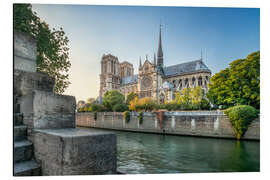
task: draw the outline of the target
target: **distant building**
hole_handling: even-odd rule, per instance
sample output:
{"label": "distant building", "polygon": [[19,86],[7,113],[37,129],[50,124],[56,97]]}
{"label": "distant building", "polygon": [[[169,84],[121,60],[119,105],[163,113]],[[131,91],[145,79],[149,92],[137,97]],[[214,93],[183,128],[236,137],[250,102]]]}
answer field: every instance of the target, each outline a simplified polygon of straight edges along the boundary
{"label": "distant building", "polygon": [[141,62],[141,57],[140,59],[138,73],[134,75],[134,71],[133,64],[126,61],[120,63],[118,58],[110,54],[106,55],[103,55],[101,62],[100,87],[99,93],[99,97],[100,101],[101,101],[105,93],[110,90],[118,90],[127,97],[128,93],[133,92],[137,93],[139,96],[139,98],[150,97],[155,99],[162,103],[166,101],[170,101],[174,99],[174,92],[183,88],[200,86],[204,91],[208,91],[208,86],[211,75],[211,70],[206,66],[201,57],[200,59],[184,63],[178,64],[172,66],[164,67],[164,63],[162,47],[161,29],[160,27],[158,48],[157,57],[154,53],[154,58],[152,62],[148,59],[147,55],[143,65]]}

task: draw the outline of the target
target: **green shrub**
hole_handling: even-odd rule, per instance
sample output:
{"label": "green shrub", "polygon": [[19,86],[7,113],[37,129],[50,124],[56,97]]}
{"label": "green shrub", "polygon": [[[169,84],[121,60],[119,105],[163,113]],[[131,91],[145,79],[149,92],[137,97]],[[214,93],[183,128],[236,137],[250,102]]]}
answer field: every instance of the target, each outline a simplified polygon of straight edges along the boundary
{"label": "green shrub", "polygon": [[106,111],[112,111],[114,106],[117,104],[124,104],[125,102],[125,96],[118,91],[116,90],[110,90],[112,91],[108,91],[104,94],[103,105],[105,107]]}
{"label": "green shrub", "polygon": [[205,110],[209,110],[210,108],[210,104],[208,100],[204,98],[203,98],[200,103],[200,109]]}
{"label": "green shrub", "polygon": [[142,124],[143,120],[143,112],[139,112],[139,118],[138,116],[139,120],[139,124]]}
{"label": "green shrub", "polygon": [[92,104],[91,107],[91,111],[102,112],[104,111],[104,107],[102,105],[98,104]]}
{"label": "green shrub", "polygon": [[259,116],[258,115],[259,111],[254,108],[254,107],[246,105],[238,105],[240,106],[236,106],[226,109],[224,112],[229,118],[232,125],[234,129],[235,135],[236,133],[236,138],[239,139],[244,136],[245,133],[253,119],[254,119]]}
{"label": "green shrub", "polygon": [[117,104],[113,106],[113,111],[116,112],[123,112],[127,110],[128,110],[128,106],[124,104]]}
{"label": "green shrub", "polygon": [[96,122],[97,118],[97,112],[95,110],[94,115],[94,119]]}
{"label": "green shrub", "polygon": [[149,97],[147,97],[139,99],[136,96],[134,99],[130,101],[129,105],[129,109],[133,111],[139,111],[143,110],[144,111],[151,111],[156,108],[156,101],[153,99]]}
{"label": "green shrub", "polygon": [[84,108],[81,107],[80,109],[79,107],[77,111],[79,112],[83,112]]}
{"label": "green shrub", "polygon": [[124,114],[125,121],[127,124],[130,120],[130,112],[129,111],[125,111]]}

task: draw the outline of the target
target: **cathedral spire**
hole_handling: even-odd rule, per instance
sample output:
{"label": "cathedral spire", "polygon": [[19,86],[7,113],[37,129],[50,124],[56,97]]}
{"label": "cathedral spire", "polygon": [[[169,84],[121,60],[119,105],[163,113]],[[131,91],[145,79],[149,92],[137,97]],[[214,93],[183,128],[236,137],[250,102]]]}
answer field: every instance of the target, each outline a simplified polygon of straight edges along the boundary
{"label": "cathedral spire", "polygon": [[141,58],[140,56],[139,68],[140,67],[142,67]]}
{"label": "cathedral spire", "polygon": [[163,64],[163,56],[162,45],[161,30],[161,23],[160,25],[159,40],[158,50],[157,57],[158,55],[157,60],[157,64],[158,66],[162,66]]}
{"label": "cathedral spire", "polygon": [[154,53],[154,65],[156,65],[156,53]]}
{"label": "cathedral spire", "polygon": [[201,56],[200,60],[203,61],[203,57],[202,48],[201,50]]}

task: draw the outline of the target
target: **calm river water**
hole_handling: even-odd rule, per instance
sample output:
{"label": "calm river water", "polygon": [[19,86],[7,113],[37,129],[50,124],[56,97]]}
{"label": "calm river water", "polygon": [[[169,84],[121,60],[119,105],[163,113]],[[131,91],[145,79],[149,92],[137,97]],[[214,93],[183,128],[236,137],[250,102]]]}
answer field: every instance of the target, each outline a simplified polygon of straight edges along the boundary
{"label": "calm river water", "polygon": [[174,173],[184,173],[207,172],[235,172],[258,171],[260,170],[260,143],[252,141],[238,141],[225,139],[205,138],[181,136],[161,135],[119,131],[114,131],[108,130],[117,134],[117,164],[118,170],[122,171],[128,174],[135,174]]}

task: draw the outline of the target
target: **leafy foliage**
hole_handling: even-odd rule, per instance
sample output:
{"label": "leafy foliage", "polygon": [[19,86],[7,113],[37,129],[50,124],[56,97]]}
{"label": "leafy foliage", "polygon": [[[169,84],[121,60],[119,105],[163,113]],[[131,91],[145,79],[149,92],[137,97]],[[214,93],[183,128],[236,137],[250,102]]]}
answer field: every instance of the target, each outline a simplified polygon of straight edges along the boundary
{"label": "leafy foliage", "polygon": [[134,93],[135,92],[131,92],[127,95],[126,104],[128,104],[129,105],[132,100],[137,97],[138,99],[138,94]]}
{"label": "leafy foliage", "polygon": [[207,94],[208,99],[214,104],[223,106],[223,108],[230,107],[236,105],[249,105],[254,107],[258,109],[260,108],[260,51],[258,51],[248,55],[246,59],[239,59],[234,61],[230,64],[228,68],[217,73],[211,78],[209,86],[209,90]]}
{"label": "leafy foliage", "polygon": [[237,139],[240,139],[245,133],[253,119],[256,119],[254,118],[258,117],[258,109],[257,111],[254,107],[246,105],[239,105],[227,109],[223,112],[228,116],[233,127],[236,135]]}
{"label": "leafy foliage", "polygon": [[71,65],[69,58],[69,52],[68,44],[69,40],[62,28],[58,30],[54,29],[50,29],[48,24],[40,19],[36,14],[36,12],[33,12],[31,4],[14,4],[14,30],[26,33],[34,37],[37,41],[37,72],[44,72],[51,76],[55,78],[55,84],[54,91],[57,93],[63,93],[70,83],[68,80],[69,77],[68,72]]}
{"label": "leafy foliage", "polygon": [[209,110],[210,108],[210,103],[207,99],[203,98],[200,102],[200,109],[205,110]]}
{"label": "leafy foliage", "polygon": [[130,102],[129,107],[129,109],[133,111],[142,111],[140,110],[149,111],[153,111],[151,110],[155,109],[156,105],[156,101],[149,97],[147,97],[139,99],[136,97]]}
{"label": "leafy foliage", "polygon": [[117,104],[113,106],[113,111],[116,112],[123,112],[127,110],[128,110],[128,106],[125,104]]}
{"label": "leafy foliage", "polygon": [[139,119],[139,124],[142,124],[143,120],[143,112],[139,112],[139,116],[138,119],[139,117],[138,121]]}
{"label": "leafy foliage", "polygon": [[104,108],[105,106],[106,111],[113,111],[113,107],[117,104],[124,104],[125,97],[120,92],[115,90],[110,90],[112,91],[107,91],[104,96],[103,102]]}
{"label": "leafy foliage", "polygon": [[101,112],[104,111],[104,107],[102,105],[98,104],[91,104],[90,108],[90,112],[93,111],[97,112]]}
{"label": "leafy foliage", "polygon": [[126,111],[122,114],[124,114],[125,121],[127,124],[130,120],[130,112],[128,111]]}
{"label": "leafy foliage", "polygon": [[85,106],[78,109],[78,112],[102,112],[104,111],[104,107],[102,105],[98,104],[88,104],[88,102]]}
{"label": "leafy foliage", "polygon": [[[209,102],[204,98],[203,97],[203,90],[201,89],[202,88],[198,86],[194,88],[185,88],[180,91],[177,91],[175,94],[175,100],[171,102],[166,104],[166,109],[171,110],[197,110],[202,109],[206,110],[210,109],[210,106]],[[207,102],[208,104],[209,106],[207,106]]]}
{"label": "leafy foliage", "polygon": [[94,115],[94,120],[97,120],[97,112],[95,110]]}

